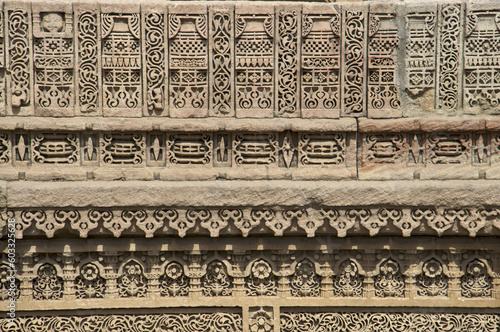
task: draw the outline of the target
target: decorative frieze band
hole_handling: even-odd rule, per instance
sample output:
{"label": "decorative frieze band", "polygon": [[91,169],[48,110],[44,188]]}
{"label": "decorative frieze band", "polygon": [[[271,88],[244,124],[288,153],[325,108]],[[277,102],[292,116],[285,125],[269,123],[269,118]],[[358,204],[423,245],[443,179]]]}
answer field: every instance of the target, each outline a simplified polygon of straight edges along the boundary
{"label": "decorative frieze band", "polygon": [[[213,331],[238,332],[242,331],[242,321],[248,324],[248,330],[254,332],[265,332],[272,331],[274,320],[272,307],[256,307],[249,310],[249,319],[242,319],[241,314],[227,313],[185,314],[180,313],[168,314],[150,314],[146,315],[118,314],[107,315],[44,317],[21,317],[11,324],[5,319],[0,320],[0,326],[3,331],[16,332],[43,330],[49,332],[57,332],[62,326],[76,332],[82,332],[90,330],[101,331],[111,330],[118,326],[132,332],[146,332],[155,329],[162,330],[175,326],[177,332],[206,332]],[[445,329],[450,332],[458,332],[471,329],[478,332],[494,332],[498,329],[500,318],[497,314],[465,314],[443,313],[432,314],[418,313],[358,312],[354,313],[340,312],[327,312],[315,313],[304,311],[285,311],[280,314],[280,321],[279,331],[286,332],[295,332],[318,331],[328,327],[348,332],[358,332],[360,326],[370,329],[374,328],[389,332],[399,332],[422,331],[436,332]]]}
{"label": "decorative frieze band", "polygon": [[342,167],[353,166],[355,161],[355,150],[348,148],[355,144],[355,136],[345,132],[245,132],[164,132],[160,131],[146,132],[98,132],[94,131],[82,132],[31,132],[23,131],[5,132],[1,131],[0,136],[0,167],[10,165],[15,166],[70,165],[74,166],[169,167],[185,166],[192,167],[200,166],[221,167],[262,166],[290,168],[297,168],[314,166],[333,167]]}
{"label": "decorative frieze band", "polygon": [[217,331],[238,332],[242,331],[242,321],[241,314],[227,313],[218,312],[216,313],[207,313],[185,314],[180,313],[168,314],[126,315],[128,314],[112,315],[72,316],[44,317],[28,317],[16,318],[12,323],[5,319],[0,320],[0,328],[6,332],[24,332],[40,330],[51,332],[61,331],[61,329],[70,329],[76,332],[82,332],[91,330],[96,331],[112,331],[118,328],[133,332],[137,332],[158,331],[171,329],[175,327],[176,331],[189,332],[206,332]]}
{"label": "decorative frieze band", "polygon": [[220,4],[144,4],[72,3],[64,2],[47,4],[36,0],[31,2],[6,2],[1,9],[2,27],[0,33],[0,116],[48,116],[201,117],[269,117],[324,118],[353,117],[387,118],[427,114],[431,110],[438,114],[471,114],[498,113],[499,106],[497,95],[499,90],[497,44],[500,37],[498,26],[498,4],[454,1],[446,4],[384,3],[332,4],[292,3],[247,5],[235,2]]}
{"label": "decorative frieze band", "polygon": [[104,235],[117,237],[125,237],[141,235],[147,238],[167,236],[198,236],[203,235],[212,237],[227,236],[305,236],[309,237],[334,236],[340,237],[353,236],[430,236],[491,236],[500,235],[500,207],[475,208],[397,207],[372,208],[368,207],[325,207],[318,208],[286,208],[264,207],[246,208],[236,207],[214,208],[165,207],[158,209],[136,207],[132,209],[112,209],[108,208],[76,209],[69,208],[8,210],[0,216],[0,234],[5,233],[8,218],[14,218],[16,222],[16,235],[17,239],[44,236],[48,238],[59,237],[79,237],[84,238]]}
{"label": "decorative frieze band", "polygon": [[[7,180],[20,179],[21,174],[26,179],[42,179],[50,167],[57,166],[62,179],[84,180],[89,179],[108,180],[120,174],[113,169],[131,169],[138,179],[171,179],[177,168],[189,169],[199,173],[198,178],[210,178],[221,168],[232,169],[216,177],[244,178],[250,175],[237,169],[254,168],[256,178],[268,178],[272,169],[277,178],[316,179],[363,179],[495,179],[500,177],[500,128],[459,128],[455,131],[447,131],[444,124],[429,129],[416,126],[409,128],[397,128],[395,124],[388,123],[388,127],[381,130],[382,122],[371,128],[369,124],[360,126],[359,133],[348,131],[299,131],[290,130],[244,131],[242,127],[235,131],[163,131],[159,130],[143,131],[97,131],[93,130],[73,131],[39,131],[17,130],[0,131],[0,175]],[[316,168],[317,172],[307,174],[306,168]],[[78,172],[73,171],[80,165]]]}
{"label": "decorative frieze band", "polygon": [[325,312],[317,313],[293,311],[282,313],[280,317],[281,329],[282,332],[295,332],[320,331],[324,328],[349,332],[355,332],[360,331],[359,327],[362,326],[368,330],[375,330],[391,332],[429,331],[462,331],[471,329],[483,332],[492,332],[497,330],[500,323],[500,316],[492,314],[448,314],[396,313],[347,313]]}
{"label": "decorative frieze band", "polygon": [[[28,253],[18,256],[17,273],[14,280],[3,278],[0,284],[0,299],[7,302],[10,297],[17,298],[23,310],[36,310],[38,304],[53,307],[61,300],[84,299],[102,300],[119,298],[123,300],[193,298],[248,298],[248,302],[259,298],[288,298],[351,299],[347,305],[367,299],[401,298],[410,301],[416,299],[442,301],[459,298],[463,301],[490,300],[492,306],[499,298],[499,276],[497,272],[498,253],[483,251],[479,253],[473,251],[425,250],[358,250],[313,251],[290,250],[268,251],[237,250],[215,251],[166,251],[104,252]],[[10,268],[6,261],[0,265],[1,276],[8,275]],[[16,285],[16,294],[9,294],[9,286],[13,281]],[[67,303],[66,309],[71,309],[79,304]],[[176,306],[174,301],[166,306]]]}

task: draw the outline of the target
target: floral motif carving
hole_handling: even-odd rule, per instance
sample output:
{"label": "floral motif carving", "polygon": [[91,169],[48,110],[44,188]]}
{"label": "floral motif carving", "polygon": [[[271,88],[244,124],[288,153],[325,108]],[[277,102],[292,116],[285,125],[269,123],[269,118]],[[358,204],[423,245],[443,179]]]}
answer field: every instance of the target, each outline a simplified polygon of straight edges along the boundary
{"label": "floral motif carving", "polygon": [[335,296],[350,297],[361,297],[363,293],[363,276],[359,275],[358,266],[351,260],[347,260],[340,264],[338,271],[340,272],[333,278],[333,287]]}
{"label": "floral motif carving", "polygon": [[228,275],[226,267],[221,261],[216,260],[208,264],[205,275],[202,279],[202,291],[204,296],[212,297],[215,296],[231,296],[232,292],[233,282],[232,278]]}
{"label": "floral motif carving", "polygon": [[262,259],[261,259],[254,262],[251,267],[250,274],[246,281],[246,294],[249,296],[272,296],[276,295],[277,289],[277,283],[273,274],[272,269],[269,263]]}
{"label": "floral motif carving", "polygon": [[405,282],[398,263],[391,259],[387,259],[381,264],[379,268],[380,272],[375,278],[374,284],[375,290],[375,295],[379,297],[404,297]]}
{"label": "floral motif carving", "polygon": [[277,39],[278,75],[278,99],[277,106],[279,115],[287,117],[296,117],[299,115],[298,104],[298,98],[297,94],[298,90],[298,84],[297,80],[298,76],[298,22],[299,20],[297,11],[289,11],[281,10],[278,15],[278,32]]}
{"label": "floral motif carving", "polygon": [[488,273],[486,264],[479,259],[475,259],[467,265],[466,270],[464,275],[461,279],[461,292],[462,296],[467,298],[484,297],[491,297],[492,291],[492,279]]}
{"label": "floral motif carving", "polygon": [[418,289],[417,294],[421,296],[447,296],[448,284],[448,277],[444,274],[442,265],[439,261],[433,258],[425,262],[422,267],[422,273],[417,276],[417,285]]}
{"label": "floral motif carving", "polygon": [[234,67],[233,60],[234,55],[233,44],[232,27],[233,21],[230,11],[215,11],[211,16],[211,36],[212,40],[211,49],[211,68],[213,84],[211,84],[211,105],[210,109],[216,115],[223,116],[234,115],[234,108],[233,85],[232,80],[233,78],[232,71]]}
{"label": "floral motif carving", "polygon": [[217,331],[238,332],[242,332],[242,318],[240,314],[220,312],[215,313],[165,314],[130,315],[126,314],[95,315],[87,316],[76,316],[64,317],[60,316],[42,317],[24,317],[17,319],[14,326],[6,319],[0,319],[0,329],[5,331],[20,332],[28,331],[33,328],[49,332],[55,332],[60,331],[59,327],[62,326],[76,332],[93,331],[110,331],[118,327],[126,329],[127,331],[148,332],[156,330],[167,330],[173,327],[183,332],[206,332]]}
{"label": "floral motif carving", "polygon": [[461,85],[459,82],[459,75],[461,60],[460,44],[462,26],[461,17],[461,4],[448,4],[442,6],[440,13],[441,13],[442,22],[440,32],[440,42],[441,48],[439,58],[439,68],[438,97],[437,104],[438,108],[449,110],[456,110],[459,106],[460,97],[458,92]]}
{"label": "floral motif carving", "polygon": [[28,11],[23,9],[7,10],[7,25],[10,61],[10,68],[11,76],[10,86],[11,102],[12,106],[18,108],[24,106],[29,106],[31,103],[31,90],[30,55],[31,51],[30,42],[30,15]]}
{"label": "floral motif carving", "polygon": [[147,280],[143,273],[143,269],[141,265],[134,261],[130,261],[123,266],[123,274],[118,278],[117,282],[118,292],[120,297],[145,297],[148,287]]}
{"label": "floral motif carving", "polygon": [[250,314],[249,324],[250,332],[269,332],[273,330],[273,317],[272,312],[268,312],[261,307],[259,310],[255,311]]}
{"label": "floral motif carving", "polygon": [[160,294],[163,296],[168,296],[172,297],[181,296],[189,296],[189,287],[190,283],[184,272],[184,269],[182,265],[176,262],[171,262],[165,267],[165,271],[164,275],[160,279]]}
{"label": "floral motif carving", "polygon": [[33,298],[36,300],[55,300],[62,299],[64,287],[62,278],[58,276],[56,268],[52,264],[46,263],[39,267],[37,273],[37,277],[33,281]]}
{"label": "floral motif carving", "polygon": [[93,298],[104,298],[105,293],[106,289],[106,284],[105,279],[101,277],[99,269],[95,264],[91,263],[86,263],[80,270],[80,274],[75,280],[75,294],[76,298],[80,299]]}
{"label": "floral motif carving", "polygon": [[316,273],[314,264],[308,259],[304,259],[296,265],[294,274],[290,277],[290,287],[292,296],[299,297],[318,297],[320,294],[320,277]]}

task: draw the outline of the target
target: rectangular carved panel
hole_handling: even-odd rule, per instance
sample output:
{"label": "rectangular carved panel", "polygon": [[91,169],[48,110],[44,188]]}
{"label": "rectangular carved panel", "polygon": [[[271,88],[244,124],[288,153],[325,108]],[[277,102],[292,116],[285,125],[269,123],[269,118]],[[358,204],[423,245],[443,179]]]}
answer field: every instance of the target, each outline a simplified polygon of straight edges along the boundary
{"label": "rectangular carved panel", "polygon": [[274,92],[274,64],[275,50],[274,43],[275,33],[274,8],[262,5],[246,7],[236,5],[235,12],[235,68],[236,90],[236,117],[273,117],[275,101]]}
{"label": "rectangular carved panel", "polygon": [[366,116],[366,100],[367,70],[366,66],[367,52],[367,47],[366,43],[367,37],[367,17],[368,19],[367,7],[361,4],[354,4],[342,7],[342,96],[341,112],[343,116],[357,117],[362,116]]}
{"label": "rectangular carved panel", "polygon": [[139,8],[130,8],[126,11],[122,11],[118,8],[111,6],[101,6],[101,36],[102,52],[101,57],[103,93],[103,110],[104,116],[140,116],[142,112],[142,76],[141,72],[142,68],[141,49],[141,21]]}
{"label": "rectangular carved panel", "polygon": [[7,82],[8,110],[7,115],[32,115],[33,111],[33,70],[31,38],[32,34],[31,13],[31,4],[27,3],[20,3],[10,2],[5,4],[5,9],[6,21],[5,21],[8,50],[8,55],[7,62],[10,73]]}
{"label": "rectangular carved panel", "polygon": [[340,111],[340,62],[341,32],[341,14],[339,6],[323,5],[314,5],[304,5],[302,20],[301,67],[301,114],[303,118],[338,118]]}
{"label": "rectangular carved panel", "polygon": [[371,5],[369,16],[370,27],[369,27],[368,50],[368,117],[374,118],[400,117],[401,113],[400,109],[401,105],[399,84],[400,82],[398,54],[400,46],[400,41],[398,33],[398,5]]}
{"label": "rectangular carved panel", "polygon": [[500,109],[500,31],[499,32],[500,19],[498,7],[484,4],[482,5],[472,4],[468,6],[465,18],[465,33],[463,49],[464,53],[464,72],[463,76],[464,92],[464,112],[474,114],[480,114],[484,112],[498,113]]}
{"label": "rectangular carved panel", "polygon": [[434,106],[434,98],[435,94],[434,90],[436,82],[436,57],[437,17],[437,8],[435,4],[417,5],[412,4],[405,7],[406,14],[405,18],[406,42],[405,64],[406,68],[405,73],[405,87],[407,108],[416,112],[427,111],[432,110]]}
{"label": "rectangular carved panel", "polygon": [[210,16],[209,18],[210,38],[211,42],[210,49],[210,93],[209,97],[210,101],[209,116],[226,117],[234,117],[235,113],[234,84],[234,6],[222,6],[218,5],[209,7]]}
{"label": "rectangular carved panel", "polygon": [[101,46],[100,31],[101,23],[99,6],[87,4],[83,5],[79,4],[75,4],[74,8],[75,18],[75,35],[77,66],[76,70],[77,88],[75,92],[76,98],[76,105],[75,114],[82,116],[97,116],[102,115],[102,93],[99,88],[101,85],[101,61],[100,54]]}
{"label": "rectangular carved panel", "polygon": [[462,81],[460,78],[463,68],[462,53],[463,31],[463,10],[466,5],[457,3],[458,4],[442,4],[439,9],[439,14],[438,21],[440,33],[438,40],[437,60],[439,60],[438,65],[438,78],[436,90],[437,91],[436,108],[448,111],[454,111],[461,107],[462,97]]}
{"label": "rectangular carved panel", "polygon": [[74,114],[75,89],[74,82],[74,52],[73,13],[71,5],[37,5],[33,5],[33,30],[35,90],[35,115],[68,116]]}
{"label": "rectangular carved panel", "polygon": [[169,9],[168,29],[169,33],[169,71],[170,113],[171,117],[206,117],[208,113],[208,31],[207,6],[198,4],[178,6]]}
{"label": "rectangular carved panel", "polygon": [[144,110],[143,114],[146,116],[168,116],[168,110],[167,103],[168,99],[167,80],[167,63],[168,59],[167,42],[167,8],[158,5],[141,6],[142,11],[143,57],[143,75],[144,85],[143,98]]}
{"label": "rectangular carved panel", "polygon": [[275,96],[276,94],[277,115],[281,117],[300,117],[299,102],[299,86],[300,82],[299,77],[299,47],[301,40],[301,6],[286,5],[288,6],[276,6],[275,10],[276,24],[276,41],[277,45],[276,54],[276,62],[277,66],[276,79],[277,84]]}

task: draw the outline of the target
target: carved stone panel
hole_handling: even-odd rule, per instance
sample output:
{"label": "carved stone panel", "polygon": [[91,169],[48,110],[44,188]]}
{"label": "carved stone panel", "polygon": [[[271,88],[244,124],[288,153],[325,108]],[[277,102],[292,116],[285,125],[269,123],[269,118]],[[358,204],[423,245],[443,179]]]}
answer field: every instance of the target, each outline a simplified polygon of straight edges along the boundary
{"label": "carved stone panel", "polygon": [[74,69],[75,65],[74,54],[73,12],[70,5],[63,6],[59,5],[43,6],[37,4],[33,9],[33,33],[35,80],[34,84],[35,92],[35,115],[69,116],[74,114],[75,95],[74,76]]}
{"label": "carved stone panel", "polygon": [[209,101],[208,92],[208,56],[209,52],[208,31],[209,26],[207,6],[198,4],[182,6],[177,6],[170,9],[168,17],[169,59],[169,80],[170,116],[175,117],[206,117],[208,113]]}
{"label": "carved stone panel", "polygon": [[104,116],[140,116],[142,112],[142,82],[141,29],[141,19],[138,7],[124,10],[111,6],[101,6],[101,55],[102,77],[103,109]]}
{"label": "carved stone panel", "polygon": [[235,60],[236,100],[236,117],[273,117],[275,106],[275,73],[274,69],[275,57],[275,18],[274,9],[267,6],[257,5],[250,7],[236,5],[235,10]]}
{"label": "carved stone panel", "polygon": [[341,31],[341,15],[340,6],[304,4],[302,20],[301,79],[301,114],[303,118],[316,118],[320,117],[331,118],[338,118],[340,111],[340,67]]}

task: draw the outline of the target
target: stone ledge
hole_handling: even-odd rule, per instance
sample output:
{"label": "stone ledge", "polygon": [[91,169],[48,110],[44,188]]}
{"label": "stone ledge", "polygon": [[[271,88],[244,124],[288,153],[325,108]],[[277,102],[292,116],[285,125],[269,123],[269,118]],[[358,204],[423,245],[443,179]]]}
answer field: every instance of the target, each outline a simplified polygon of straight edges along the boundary
{"label": "stone ledge", "polygon": [[[243,307],[248,305],[255,306],[262,305],[262,298],[255,297],[237,298],[207,298],[203,299],[183,298],[159,297],[152,299],[113,299],[75,300],[33,301],[26,303],[18,303],[15,308],[20,311],[65,310],[106,309],[157,308],[160,302],[162,307],[167,308],[183,307],[188,308],[194,307],[199,309],[212,307],[227,308]],[[310,298],[306,300],[299,298],[292,298],[282,299],[273,297],[264,299],[267,306],[275,305],[289,308],[304,307],[344,307],[369,308],[410,308],[414,307],[427,308],[445,307],[450,308],[469,308],[496,309],[500,304],[500,299],[469,299],[465,300],[421,298],[415,299],[381,298],[368,299],[358,298]]]}
{"label": "stone ledge", "polygon": [[118,182],[96,181],[54,182],[8,182],[7,187],[7,207],[12,208],[27,207],[31,208],[44,207],[80,207],[165,206],[214,206],[312,206],[316,205],[335,206],[383,205],[408,206],[441,206],[450,208],[468,206],[488,206],[497,204],[500,200],[500,180],[482,181],[467,180],[433,181],[362,181],[325,181],[321,182],[276,180],[271,183],[264,181],[161,181],[140,182],[136,181]]}
{"label": "stone ledge", "polygon": [[275,131],[279,132],[290,130],[294,131],[319,132],[339,131],[352,132],[357,130],[357,120],[352,118],[336,119],[251,119],[230,119],[226,118],[194,119],[146,118],[131,119],[127,118],[93,118],[85,117],[63,118],[31,117],[27,118],[13,117],[5,117],[0,123],[0,130],[22,130],[75,131],[91,130],[102,131],[171,131],[194,132],[227,131],[257,132],[266,131]]}

